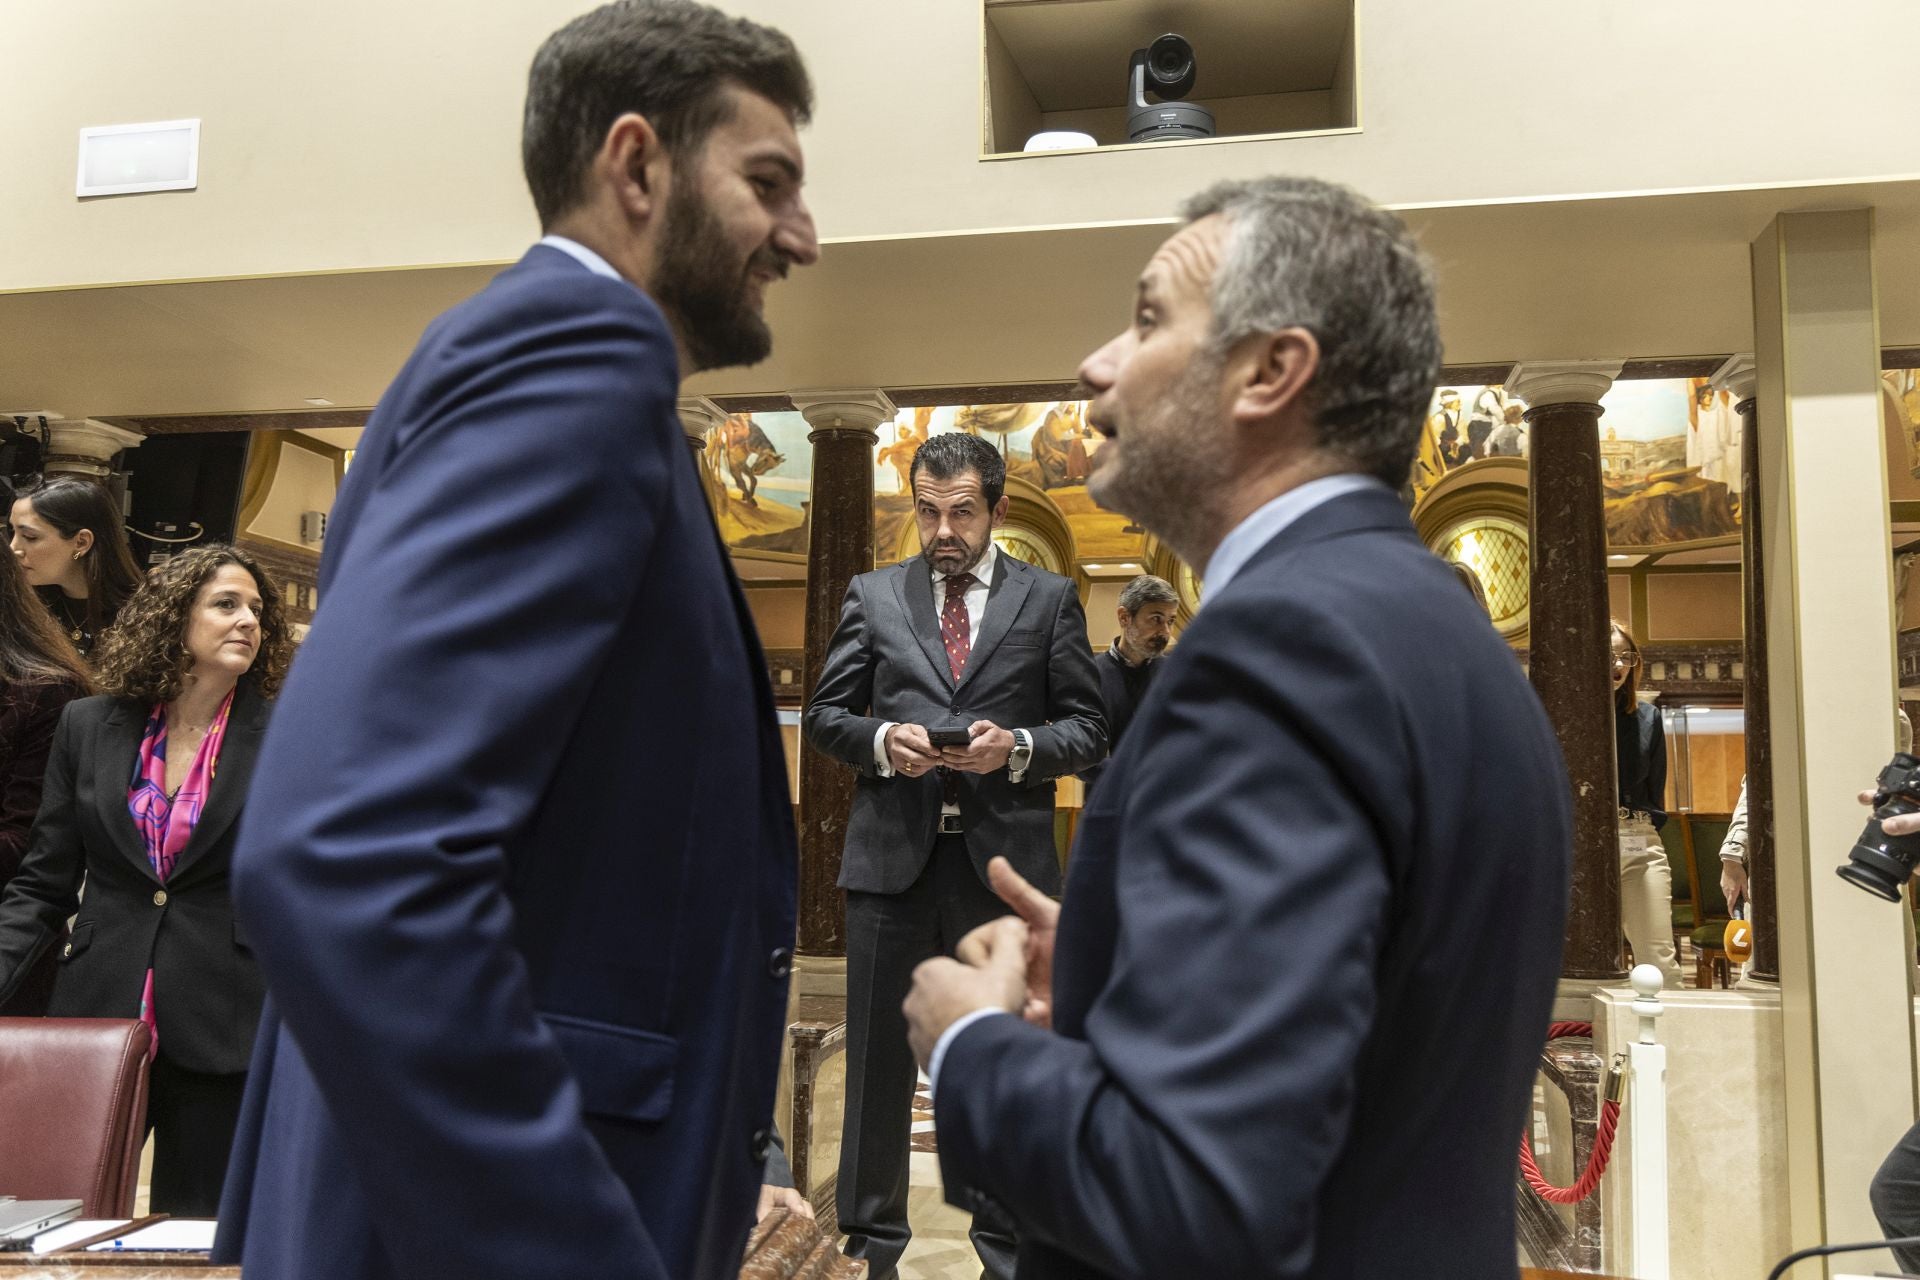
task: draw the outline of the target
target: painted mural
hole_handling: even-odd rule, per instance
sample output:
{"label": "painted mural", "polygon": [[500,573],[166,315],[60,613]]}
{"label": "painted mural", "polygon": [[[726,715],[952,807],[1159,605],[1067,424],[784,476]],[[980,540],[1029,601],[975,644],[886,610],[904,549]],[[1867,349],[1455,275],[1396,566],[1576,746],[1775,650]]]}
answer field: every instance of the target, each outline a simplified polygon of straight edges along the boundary
{"label": "painted mural", "polygon": [[[1741,421],[1727,392],[1713,389],[1705,379],[1618,380],[1602,399],[1601,458],[1609,541],[1615,547],[1651,547],[1735,535],[1739,527]],[[1415,497],[1424,496],[1443,476],[1487,458],[1530,456],[1530,441],[1524,403],[1499,386],[1448,386],[1437,388],[1422,433],[1412,479]]]}
{"label": "painted mural", "polygon": [[912,510],[909,470],[914,450],[930,436],[958,430],[977,435],[995,445],[1006,459],[1009,475],[1037,484],[1067,519],[1081,561],[1136,560],[1144,553],[1143,532],[1124,517],[1097,507],[1085,487],[1093,456],[1104,440],[1086,424],[1084,400],[991,405],[902,408],[891,423],[882,426],[876,453],[876,551],[883,563],[893,555],[904,538]]}
{"label": "painted mural", "polygon": [[729,415],[723,423],[707,432],[702,468],[724,542],[734,551],[806,556],[807,548],[807,505],[810,491],[812,451],[804,418],[797,411]]}
{"label": "painted mural", "polygon": [[[1906,465],[1909,474],[1920,478],[1920,370],[1910,369],[1884,370],[1881,375],[1882,399],[1885,421],[1904,443]],[[1899,454],[1890,459],[1890,465],[1898,465]]]}

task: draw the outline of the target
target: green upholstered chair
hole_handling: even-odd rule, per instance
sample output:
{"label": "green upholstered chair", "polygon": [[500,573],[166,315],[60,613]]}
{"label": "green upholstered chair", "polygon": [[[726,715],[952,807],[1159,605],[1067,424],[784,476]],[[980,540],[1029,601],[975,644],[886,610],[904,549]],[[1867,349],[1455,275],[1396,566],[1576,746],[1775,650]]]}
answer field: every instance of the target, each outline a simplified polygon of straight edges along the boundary
{"label": "green upholstered chair", "polygon": [[[1716,977],[1723,988],[1731,983],[1731,966],[1724,948],[1724,931],[1732,916],[1720,886],[1718,853],[1730,823],[1730,814],[1672,814],[1661,835],[1668,849],[1676,883],[1674,910],[1677,937],[1684,934],[1692,944],[1696,966],[1696,985],[1704,989],[1713,986]],[[1684,884],[1687,901],[1683,910],[1680,892]]]}

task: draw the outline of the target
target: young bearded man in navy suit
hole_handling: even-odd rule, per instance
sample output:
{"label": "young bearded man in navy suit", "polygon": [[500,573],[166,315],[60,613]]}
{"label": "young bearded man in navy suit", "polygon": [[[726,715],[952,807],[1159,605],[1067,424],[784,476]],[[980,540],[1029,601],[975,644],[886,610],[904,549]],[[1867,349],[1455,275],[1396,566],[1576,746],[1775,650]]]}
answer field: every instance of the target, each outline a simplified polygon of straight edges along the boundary
{"label": "young bearded man in navy suit", "polygon": [[1189,1276],[1373,1278],[1405,1274],[1477,1280],[1516,1276],[1512,1174],[1561,957],[1570,865],[1570,792],[1553,733],[1516,660],[1448,568],[1422,545],[1395,493],[1411,464],[1441,354],[1429,270],[1403,225],[1346,190],[1311,180],[1229,183],[1202,195],[1141,276],[1132,325],[1082,364],[1103,444],[1089,485],[1097,500],[1153,529],[1205,579],[1205,601],[1152,686],[1084,814],[1061,907],[996,860],[990,875],[1017,912],[967,936],[958,957],[923,963],[906,1006],[915,1050],[932,1072],[942,1174],[950,1198],[1003,1207],[1018,1229],[1020,1280]]}
{"label": "young bearded man in navy suit", "polygon": [[523,162],[546,237],[480,294],[436,320],[372,416],[332,516],[318,613],[262,752],[234,870],[235,901],[271,989],[223,1204],[217,1254],[260,1277],[578,1277],[713,1280],[736,1275],[766,1157],[794,934],[796,856],[782,749],[762,656],[675,410],[681,378],[700,369],[759,361],[771,346],[761,307],[770,284],[818,256],[797,135],[812,102],[806,71],[786,36],[684,0],[620,0],[569,23],[534,58],[524,118]]}

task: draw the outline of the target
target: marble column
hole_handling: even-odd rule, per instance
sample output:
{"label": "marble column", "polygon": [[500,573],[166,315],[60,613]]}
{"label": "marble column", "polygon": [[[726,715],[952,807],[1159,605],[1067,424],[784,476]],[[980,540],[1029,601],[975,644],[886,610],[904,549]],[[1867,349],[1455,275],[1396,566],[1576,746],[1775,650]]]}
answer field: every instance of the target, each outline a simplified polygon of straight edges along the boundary
{"label": "marble column", "polygon": [[103,479],[112,473],[111,460],[118,452],[139,446],[145,437],[138,432],[89,419],[75,420],[49,418],[46,423],[50,437],[43,469],[48,473],[68,473]]}
{"label": "marble column", "polygon": [[678,414],[710,507],[717,517],[726,499],[724,481],[706,458],[708,433],[724,424],[728,413],[710,399],[703,397],[682,397],[677,402]]}
{"label": "marble column", "polygon": [[1626,976],[1622,941],[1606,536],[1600,457],[1600,399],[1620,370],[1620,362],[1536,363],[1517,364],[1506,384],[1509,393],[1527,402],[1530,444],[1530,551],[1529,640],[1531,680],[1557,732],[1570,780],[1574,823],[1573,880],[1562,976],[1576,982],[1614,982]]}
{"label": "marble column", "polygon": [[[1731,357],[1714,375],[1713,386],[1730,391],[1741,419],[1741,504],[1744,662],[1743,667],[1747,817],[1747,856],[1753,952],[1744,976],[1771,983],[1779,980],[1779,947],[1774,855],[1772,755],[1767,651],[1763,497],[1759,461],[1759,438],[1755,423],[1757,367],[1751,354]],[[1718,866],[1702,852],[1700,875],[1717,874]]]}
{"label": "marble column", "polygon": [[[1787,1213],[1794,1248],[1831,1240],[1871,1240],[1880,1234],[1866,1191],[1880,1161],[1917,1116],[1912,943],[1907,910],[1862,892],[1833,873],[1864,824],[1855,796],[1883,768],[1894,748],[1893,702],[1897,684],[1874,258],[1874,211],[1853,209],[1779,214],[1752,244],[1759,470],[1764,568],[1786,1123]],[[1862,1255],[1841,1269],[1866,1274],[1886,1265],[1885,1256]]]}
{"label": "marble column", "polygon": [[[862,389],[797,392],[790,398],[812,428],[809,439],[813,447],[805,625],[804,697],[810,701],[852,577],[874,568],[874,454],[880,424],[893,418],[896,409],[883,391]],[[856,775],[845,765],[803,745],[800,770],[801,846],[799,949],[802,957],[844,957],[844,900],[837,881]]]}

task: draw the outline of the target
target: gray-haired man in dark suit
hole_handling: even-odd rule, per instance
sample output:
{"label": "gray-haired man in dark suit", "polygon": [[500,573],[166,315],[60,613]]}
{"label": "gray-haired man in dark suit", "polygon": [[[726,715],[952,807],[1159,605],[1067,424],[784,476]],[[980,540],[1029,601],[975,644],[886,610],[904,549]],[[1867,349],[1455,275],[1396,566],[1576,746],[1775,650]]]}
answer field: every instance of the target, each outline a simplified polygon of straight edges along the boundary
{"label": "gray-haired man in dark suit", "polygon": [[[1053,839],[1055,778],[1081,770],[1106,754],[1107,736],[1084,614],[1071,581],[998,552],[990,537],[1006,513],[1004,461],[993,447],[974,435],[937,435],[918,449],[910,470],[922,555],[854,578],[803,725],[808,743],[860,771],[838,883],[847,891],[848,1077],[837,1209],[850,1255],[869,1259],[874,1280],[890,1277],[910,1237],[906,1214],[911,1103],[916,1073],[901,1007],[918,962],[953,950],[970,929],[1006,911],[985,881],[988,859],[1002,855],[1044,892],[1059,892],[1060,877]],[[990,1274],[1012,1275],[1011,1240],[978,1220],[972,1238]],[[967,745],[937,745],[928,735],[960,730]]]}

